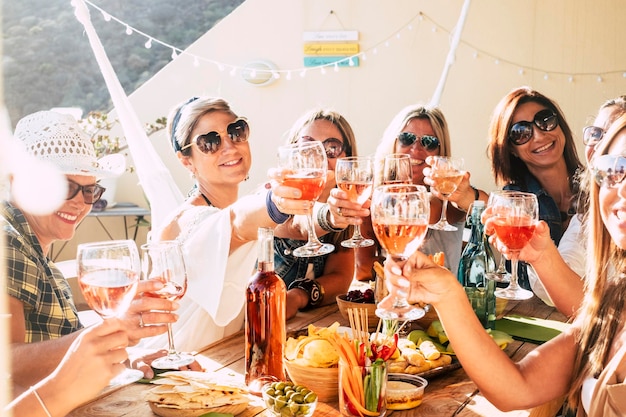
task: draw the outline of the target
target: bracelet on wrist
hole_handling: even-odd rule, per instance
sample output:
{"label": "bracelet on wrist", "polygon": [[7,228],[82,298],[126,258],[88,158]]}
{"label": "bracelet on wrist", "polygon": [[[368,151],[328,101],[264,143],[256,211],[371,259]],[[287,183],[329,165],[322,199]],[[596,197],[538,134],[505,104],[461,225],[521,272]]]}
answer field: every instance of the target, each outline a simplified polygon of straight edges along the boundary
{"label": "bracelet on wrist", "polygon": [[268,214],[272,221],[273,221],[277,224],[281,224],[286,222],[291,216],[287,214],[281,212],[273,201],[272,198],[272,189],[266,195],[266,207]]}
{"label": "bracelet on wrist", "polygon": [[321,284],[314,279],[308,279],[304,278],[302,279],[298,279],[292,282],[288,287],[289,290],[296,288],[300,289],[304,291],[308,294],[308,301],[307,305],[305,309],[313,308],[321,304],[324,298],[324,290]]}
{"label": "bracelet on wrist", "polygon": [[340,232],[344,230],[344,228],[336,228],[332,225],[328,219],[330,210],[329,206],[326,202],[317,212],[317,221],[320,227],[325,231],[330,233],[335,232]]}
{"label": "bracelet on wrist", "polygon": [[34,387],[33,388],[31,385],[30,390],[38,401],[41,407],[44,411],[45,413],[48,417],[52,417],[51,413],[50,412],[45,404],[43,400]]}
{"label": "bracelet on wrist", "polygon": [[479,200],[480,195],[478,189],[473,186],[470,185],[470,186],[474,192],[474,201]]}

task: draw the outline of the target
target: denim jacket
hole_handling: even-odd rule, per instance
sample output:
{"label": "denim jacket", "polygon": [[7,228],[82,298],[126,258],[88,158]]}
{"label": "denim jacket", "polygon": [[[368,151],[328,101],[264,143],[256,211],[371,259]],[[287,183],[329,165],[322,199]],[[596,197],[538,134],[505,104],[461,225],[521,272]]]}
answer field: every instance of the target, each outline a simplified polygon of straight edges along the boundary
{"label": "denim jacket", "polygon": [[[551,239],[558,245],[565,230],[562,226],[561,214],[558,206],[552,197],[542,187],[538,180],[532,174],[527,173],[525,177],[525,188],[517,184],[509,184],[504,187],[505,190],[519,191],[532,193],[537,196],[539,208],[539,219],[544,221],[549,225]],[[527,289],[531,289],[528,277],[526,262],[520,261],[518,264],[518,281],[521,287]],[[507,260],[507,266],[510,264]]]}
{"label": "denim jacket", "polygon": [[326,261],[328,254],[314,257],[295,257],[291,252],[296,248],[305,244],[305,241],[282,238],[274,238],[274,263],[275,273],[283,279],[287,287],[297,279],[305,277],[309,264],[313,264],[313,270],[315,279],[323,274]]}

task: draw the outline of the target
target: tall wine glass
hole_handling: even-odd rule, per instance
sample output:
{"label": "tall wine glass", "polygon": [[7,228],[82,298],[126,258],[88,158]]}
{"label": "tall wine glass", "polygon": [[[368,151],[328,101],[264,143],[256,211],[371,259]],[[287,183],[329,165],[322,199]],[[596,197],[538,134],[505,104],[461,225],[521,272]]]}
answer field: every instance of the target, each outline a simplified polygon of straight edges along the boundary
{"label": "tall wine glass", "polygon": [[463,158],[448,157],[442,156],[432,156],[427,160],[431,167],[431,177],[433,181],[432,187],[443,196],[442,210],[440,220],[436,223],[430,226],[433,230],[456,231],[458,228],[448,223],[447,218],[447,213],[448,197],[455,192],[458,186],[461,182],[465,173],[462,170],[464,162]]}
{"label": "tall wine glass", "polygon": [[[145,292],[144,296],[162,298],[174,301],[181,299],[187,291],[187,275],[184,257],[180,242],[176,241],[162,241],[148,243],[141,246],[142,252],[142,278],[162,280],[164,286],[161,290],[154,292]],[[192,355],[178,352],[175,347],[172,328],[172,324],[168,322],[168,354],[153,361],[150,366],[159,369],[177,369],[190,364],[195,360]]]}
{"label": "tall wine glass", "polygon": [[535,194],[513,191],[495,191],[490,196],[488,205],[491,209],[491,215],[495,217],[493,224],[497,238],[509,249],[511,264],[511,277],[509,285],[505,288],[498,288],[495,292],[496,297],[512,300],[524,300],[532,297],[534,293],[520,287],[518,283],[518,263],[519,253],[533,236],[538,219],[538,202]]}
{"label": "tall wine glass", "polygon": [[[139,254],[135,242],[131,240],[115,240],[111,241],[80,244],[77,248],[77,273],[79,286],[86,301],[90,307],[105,319],[121,316],[127,311],[135,295],[141,270]],[[143,372],[128,368],[111,380],[110,387],[134,382],[144,377]]]}
{"label": "tall wine glass", "polygon": [[331,253],[334,249],[334,245],[321,242],[316,235],[313,217],[313,204],[319,198],[326,184],[327,161],[326,152],[322,142],[316,141],[310,141],[282,146],[278,148],[279,166],[283,172],[282,184],[300,189],[302,193],[301,199],[311,201],[307,218],[308,240],[305,245],[297,248],[292,252],[294,256],[303,257],[313,257]]}
{"label": "tall wine glass", "polygon": [[[361,157],[356,156],[352,157],[338,158],[335,167],[335,176],[338,187],[348,193],[349,199],[362,205],[371,197],[373,185],[374,167],[374,160],[370,157]],[[353,234],[351,238],[341,242],[342,246],[350,248],[366,247],[374,245],[374,241],[366,238],[362,236],[359,224],[355,225]]]}
{"label": "tall wine glass", "polygon": [[403,153],[394,153],[396,154],[385,155],[382,176],[380,183],[385,185],[394,184],[412,184],[413,180],[412,175],[412,169],[410,155]]}
{"label": "tall wine glass", "polygon": [[[429,199],[424,186],[401,184],[403,185],[383,185],[376,188],[373,193],[371,211],[373,228],[378,241],[392,259],[399,264],[404,264],[410,255],[420,247],[427,233],[430,211]],[[424,309],[408,304],[406,298],[401,295],[396,295],[392,309],[388,310],[380,308],[376,309],[376,315],[382,319],[401,320],[415,320],[425,315]]]}

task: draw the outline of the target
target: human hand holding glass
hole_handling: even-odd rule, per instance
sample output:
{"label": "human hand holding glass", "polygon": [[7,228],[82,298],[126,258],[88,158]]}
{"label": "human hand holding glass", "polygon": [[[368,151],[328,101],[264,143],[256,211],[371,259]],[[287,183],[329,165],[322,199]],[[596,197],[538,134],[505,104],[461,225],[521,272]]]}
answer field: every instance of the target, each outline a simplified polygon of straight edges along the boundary
{"label": "human hand holding glass", "polygon": [[307,200],[311,202],[307,217],[308,240],[305,245],[297,248],[292,252],[294,256],[303,257],[313,257],[331,253],[334,249],[334,245],[321,242],[316,235],[313,217],[313,205],[322,193],[326,182],[327,162],[326,151],[322,143],[318,141],[307,141],[309,142],[298,143],[282,146],[278,148],[279,166],[283,173],[281,184],[299,189],[302,193],[300,199]]}
{"label": "human hand holding glass", "polygon": [[[150,297],[162,298],[172,301],[180,300],[185,294],[187,289],[187,275],[184,257],[180,241],[159,241],[145,244],[141,246],[142,252],[142,279],[156,279],[162,281],[164,286],[161,290],[154,292],[147,292],[143,295]],[[172,328],[172,324],[168,322],[168,355],[152,361],[151,366],[158,369],[176,369],[193,363],[195,359],[192,355],[178,352],[175,347]]]}
{"label": "human hand holding glass", "polygon": [[[127,311],[135,295],[141,271],[139,254],[135,242],[131,240],[118,240],[114,241],[98,242],[77,245],[77,273],[79,286],[84,297],[89,306],[104,318],[120,317]],[[143,372],[133,369],[127,369],[112,379],[109,385],[113,386],[131,383],[143,378]]]}
{"label": "human hand holding glass", "polygon": [[458,228],[448,223],[447,218],[447,213],[448,197],[455,192],[462,180],[465,173],[462,169],[464,162],[463,158],[459,158],[440,156],[431,156],[427,158],[427,162],[431,167],[431,178],[433,182],[432,187],[443,196],[442,210],[440,220],[436,223],[430,226],[433,230],[456,231]]}
{"label": "human hand holding glass", "polygon": [[[409,256],[420,247],[427,233],[430,213],[430,206],[426,188],[422,186],[404,184],[402,185],[385,185],[377,187],[373,192],[371,211],[373,229],[380,244],[386,251],[388,256],[401,266],[405,263]],[[395,320],[415,320],[425,315],[425,309],[407,304],[406,296],[398,295],[389,295],[385,298],[395,296],[393,307],[389,310],[381,308],[376,309],[376,315],[381,318]]]}
{"label": "human hand holding glass", "polygon": [[[374,162],[372,158],[368,157],[346,157],[344,158],[338,158],[335,167],[335,177],[337,186],[348,194],[350,201],[356,202],[362,205],[371,197],[373,185],[374,167]],[[350,248],[365,247],[374,245],[374,241],[366,238],[362,236],[358,223],[354,229],[354,233],[350,239],[341,242],[342,246]]]}
{"label": "human hand holding glass", "polygon": [[529,193],[503,190],[492,192],[489,198],[488,207],[493,220],[491,224],[499,241],[508,248],[511,262],[511,276],[509,286],[505,288],[498,288],[495,292],[496,297],[512,300],[524,300],[532,297],[534,293],[520,287],[518,283],[518,260],[520,252],[533,236],[538,220],[538,203],[536,195]]}

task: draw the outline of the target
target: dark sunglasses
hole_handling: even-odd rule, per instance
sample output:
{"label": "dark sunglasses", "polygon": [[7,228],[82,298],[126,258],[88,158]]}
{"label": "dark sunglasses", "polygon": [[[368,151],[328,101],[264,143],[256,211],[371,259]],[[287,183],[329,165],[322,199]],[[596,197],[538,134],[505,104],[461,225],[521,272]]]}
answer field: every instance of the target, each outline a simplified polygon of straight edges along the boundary
{"label": "dark sunglasses", "polygon": [[[212,131],[205,134],[198,135],[188,144],[182,147],[181,151],[191,147],[195,143],[198,147],[200,151],[206,154],[209,153],[214,153],[218,151],[222,142],[222,137],[217,131]],[[248,140],[249,132],[249,126],[246,120],[242,118],[239,118],[227,126],[226,131],[229,138],[236,143],[246,142]]]}
{"label": "dark sunglasses", "polygon": [[[322,143],[326,152],[327,158],[332,159],[338,158],[344,151],[344,142],[336,138],[328,138],[322,141]],[[302,139],[307,142],[314,141],[317,139],[309,136],[302,136]]]}
{"label": "dark sunglasses", "polygon": [[436,136],[428,135],[423,135],[418,138],[414,133],[408,132],[402,132],[396,137],[403,147],[409,147],[413,145],[418,139],[421,146],[428,151],[434,151],[440,147],[440,142]]}
{"label": "dark sunglasses", "polygon": [[553,131],[558,125],[558,118],[555,112],[550,109],[545,109],[536,113],[532,122],[526,121],[520,121],[511,126],[509,133],[509,140],[516,145],[522,145],[528,142],[534,135],[533,124],[543,131]]}
{"label": "dark sunglasses", "polygon": [[598,186],[612,188],[616,186],[623,181],[626,176],[626,157],[615,155],[603,155],[595,158],[592,162],[592,169],[593,177]]}
{"label": "dark sunglasses", "polygon": [[91,205],[99,201],[102,195],[106,189],[98,184],[81,185],[73,181],[68,179],[68,191],[67,195],[66,200],[70,200],[74,198],[79,192],[82,192],[83,197],[85,204]]}
{"label": "dark sunglasses", "polygon": [[588,126],[583,129],[583,141],[584,145],[589,146],[594,146],[598,144],[602,139],[605,132],[602,128],[594,126]]}

